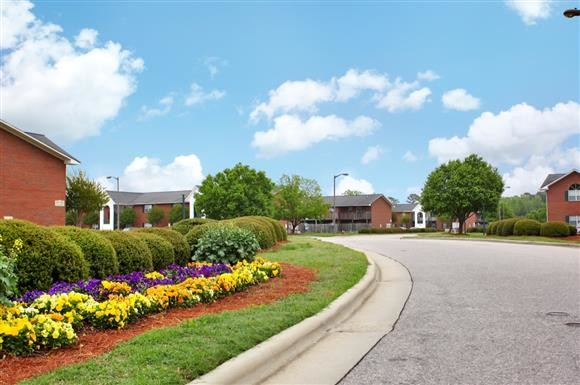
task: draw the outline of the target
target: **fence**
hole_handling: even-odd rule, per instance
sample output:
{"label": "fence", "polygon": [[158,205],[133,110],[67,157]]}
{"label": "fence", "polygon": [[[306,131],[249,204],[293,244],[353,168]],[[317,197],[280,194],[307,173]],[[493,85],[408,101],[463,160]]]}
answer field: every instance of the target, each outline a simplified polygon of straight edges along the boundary
{"label": "fence", "polygon": [[341,223],[336,225],[336,228],[332,223],[316,224],[306,223],[301,223],[296,229],[297,232],[304,233],[323,233],[346,232],[357,232],[361,229],[370,228],[372,224],[368,223]]}

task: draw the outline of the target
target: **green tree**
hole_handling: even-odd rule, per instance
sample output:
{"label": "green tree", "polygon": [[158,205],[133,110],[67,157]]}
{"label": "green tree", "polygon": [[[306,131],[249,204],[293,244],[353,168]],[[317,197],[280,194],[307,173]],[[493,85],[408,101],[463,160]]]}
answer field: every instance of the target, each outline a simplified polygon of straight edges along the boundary
{"label": "green tree", "polygon": [[524,216],[527,218],[536,220],[543,223],[547,221],[547,217],[546,208],[545,206],[529,212]]}
{"label": "green tree", "polygon": [[83,224],[86,225],[91,226],[95,225],[99,223],[99,212],[95,211],[94,212],[88,213],[85,216],[83,220]]}
{"label": "green tree", "polygon": [[277,219],[283,219],[289,221],[292,226],[292,232],[294,233],[297,226],[306,218],[311,218],[318,219],[325,216],[330,206],[324,202],[319,184],[314,180],[295,175],[290,176],[282,175],[274,196],[274,214]]}
{"label": "green tree", "polygon": [[196,202],[196,207],[208,217],[214,219],[224,219],[245,216],[257,215],[270,216],[273,210],[273,192],[274,184],[263,171],[258,171],[238,162],[234,167],[225,169],[214,176],[210,175],[205,178],[195,196]]}
{"label": "green tree", "polygon": [[[181,204],[176,204],[170,209],[169,216],[169,221],[172,225],[173,224],[185,218],[182,217],[182,213],[183,205]],[[185,213],[187,218],[188,213],[186,207]]]}
{"label": "green tree", "polygon": [[105,190],[96,182],[87,178],[83,170],[66,176],[66,200],[65,204],[69,219],[75,226],[80,226],[83,222],[85,216],[90,213],[98,211],[107,203],[109,197]]}
{"label": "green tree", "polygon": [[424,210],[429,211],[435,215],[449,215],[458,220],[460,226],[459,231],[462,234],[465,221],[471,213],[483,210],[494,210],[497,206],[504,187],[503,181],[497,170],[477,155],[473,154],[462,160],[453,160],[436,168],[428,177],[421,196],[421,202]]}
{"label": "green tree", "polygon": [[132,227],[133,226],[136,219],[136,214],[132,207],[126,207],[121,210],[119,219],[119,223],[122,228],[128,227]]}
{"label": "green tree", "polygon": [[409,227],[410,224],[412,220],[410,215],[406,214],[403,214],[400,220],[402,225],[406,226],[404,227]]}
{"label": "green tree", "polygon": [[357,190],[352,190],[348,189],[343,192],[344,197],[345,196],[354,196],[363,195],[363,193],[362,192]]}
{"label": "green tree", "polygon": [[164,218],[165,214],[163,210],[159,207],[155,206],[151,208],[147,215],[148,221],[148,222],[154,226],[158,225]]}
{"label": "green tree", "polygon": [[408,195],[407,199],[407,203],[412,204],[419,203],[420,201],[420,195],[419,195],[415,193],[412,193]]}
{"label": "green tree", "polygon": [[399,204],[400,202],[397,198],[390,196],[389,195],[388,200],[394,205]]}

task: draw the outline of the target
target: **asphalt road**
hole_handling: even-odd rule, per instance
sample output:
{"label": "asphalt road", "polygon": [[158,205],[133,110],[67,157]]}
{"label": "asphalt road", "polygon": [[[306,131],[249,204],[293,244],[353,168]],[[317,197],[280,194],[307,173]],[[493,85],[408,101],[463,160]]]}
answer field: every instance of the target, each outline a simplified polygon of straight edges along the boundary
{"label": "asphalt road", "polygon": [[[399,320],[393,331],[384,337],[341,381],[342,385],[379,384],[580,384],[580,327],[566,326],[567,322],[580,322],[580,249],[550,246],[504,244],[484,242],[406,239],[388,235],[384,236],[357,236],[332,239],[346,245],[373,251],[397,260],[408,268],[413,280],[413,289]],[[570,315],[546,315],[550,312],[564,312]]]}

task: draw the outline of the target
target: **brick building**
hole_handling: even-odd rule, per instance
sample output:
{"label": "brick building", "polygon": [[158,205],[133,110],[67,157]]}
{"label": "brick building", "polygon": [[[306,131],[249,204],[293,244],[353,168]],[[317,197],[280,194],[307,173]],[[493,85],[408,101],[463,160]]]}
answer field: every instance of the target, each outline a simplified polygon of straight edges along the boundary
{"label": "brick building", "polygon": [[0,219],[22,219],[45,225],[65,225],[66,166],[81,163],[57,145],[44,135],[23,131],[0,119]]}
{"label": "brick building", "polygon": [[167,227],[169,224],[169,212],[174,205],[181,204],[185,197],[185,214],[186,218],[192,218],[194,215],[194,190],[181,190],[179,191],[151,192],[137,193],[139,192],[107,191],[109,200],[100,213],[100,219],[99,228],[103,230],[110,230],[116,228],[116,223],[117,207],[119,212],[128,207],[132,208],[136,215],[136,219],[132,227],[145,227],[152,226],[148,223],[147,214],[154,207],[158,207],[162,209],[164,213],[163,219],[156,227]]}
{"label": "brick building", "polygon": [[540,189],[546,191],[546,208],[548,221],[564,221],[575,227],[580,228],[580,174],[577,170],[573,170],[567,173],[553,174],[548,174]]}
{"label": "brick building", "polygon": [[393,211],[392,218],[393,222],[393,226],[398,227],[405,227],[402,220],[406,215],[410,221],[407,225],[407,227],[412,228],[420,228],[433,227],[432,223],[435,219],[430,217],[429,213],[424,212],[420,204],[418,203],[407,203],[403,204],[394,204],[392,211]]}

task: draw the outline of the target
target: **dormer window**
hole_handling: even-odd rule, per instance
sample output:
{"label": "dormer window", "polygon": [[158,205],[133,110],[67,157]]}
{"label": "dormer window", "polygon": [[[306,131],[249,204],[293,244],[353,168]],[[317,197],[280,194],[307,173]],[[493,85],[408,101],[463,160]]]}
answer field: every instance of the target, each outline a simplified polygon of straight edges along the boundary
{"label": "dormer window", "polygon": [[566,200],[569,201],[580,201],[580,184],[579,184],[574,183],[570,187],[566,192]]}

